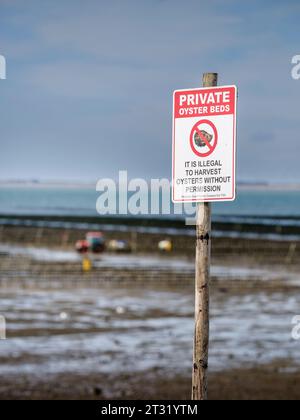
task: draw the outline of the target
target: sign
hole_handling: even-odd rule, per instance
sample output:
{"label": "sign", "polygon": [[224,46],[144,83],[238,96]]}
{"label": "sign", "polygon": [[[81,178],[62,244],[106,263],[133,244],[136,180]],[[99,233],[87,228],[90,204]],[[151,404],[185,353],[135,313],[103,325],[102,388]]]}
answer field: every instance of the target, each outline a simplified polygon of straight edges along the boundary
{"label": "sign", "polygon": [[237,91],[236,86],[224,86],[220,87],[204,88],[186,90],[178,90],[174,92],[173,99],[173,177],[172,198],[174,203],[191,202],[230,201],[235,200],[236,140],[236,113]]}

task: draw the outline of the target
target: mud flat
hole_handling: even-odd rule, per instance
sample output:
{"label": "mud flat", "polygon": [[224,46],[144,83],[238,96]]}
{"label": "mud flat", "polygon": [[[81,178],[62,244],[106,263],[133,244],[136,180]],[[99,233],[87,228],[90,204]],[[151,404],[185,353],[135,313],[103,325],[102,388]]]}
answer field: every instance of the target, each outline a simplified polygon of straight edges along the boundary
{"label": "mud flat", "polygon": [[[191,367],[193,338],[194,278],[194,238],[184,235],[174,237],[174,252],[170,255],[157,254],[157,241],[165,237],[162,233],[135,233],[132,239],[140,244],[136,252],[128,255],[106,253],[93,259],[93,270],[87,274],[81,272],[81,258],[73,251],[73,242],[88,231],[59,228],[4,226],[1,231],[0,256],[0,314],[6,317],[8,339],[0,341],[0,399],[190,399]],[[210,369],[210,399],[300,399],[300,385],[299,342],[292,339],[292,319],[300,311],[300,275],[297,242],[293,246],[287,241],[266,241],[222,237],[214,241],[212,273]],[[108,238],[121,237],[128,238],[128,232],[112,231],[106,233]]]}
{"label": "mud flat", "polygon": [[[92,373],[85,375],[79,374],[49,375],[45,378],[37,378],[33,375],[29,377],[20,376],[16,378],[2,378],[0,386],[0,400],[18,400],[31,399],[54,400],[58,399],[79,400],[100,400],[104,399],[131,400],[135,399],[142,400],[182,400],[190,399],[190,380],[188,376],[176,376],[168,378],[155,370],[147,372],[115,375],[104,375]],[[209,381],[209,400],[300,400],[299,384],[300,380],[300,372],[292,373],[281,372],[278,363],[246,369],[237,369],[210,374]]]}
{"label": "mud flat", "polygon": [[[104,255],[98,260],[92,277],[84,277],[80,271],[80,263],[73,251],[1,245],[1,284],[0,291],[1,313],[7,320],[7,340],[0,342],[0,399],[18,398],[65,399],[156,399],[160,398],[181,399],[190,398],[194,298],[193,291],[193,261],[185,257],[164,257],[152,255]],[[213,265],[212,272],[210,375],[210,399],[291,399],[300,397],[299,342],[291,339],[292,319],[299,312],[300,304],[299,284],[300,280],[297,270],[279,270],[279,266],[266,268],[238,265],[236,260],[232,265]],[[120,273],[126,271],[134,278],[122,284]],[[156,274],[153,280],[149,275],[147,282],[140,280],[152,270],[154,265]],[[107,282],[100,276],[103,269],[108,274]]]}
{"label": "mud flat", "polygon": [[[254,232],[249,232],[244,235],[236,226],[237,230],[221,232],[213,231],[212,254],[214,259],[223,261],[227,259],[230,265],[233,260],[245,260],[249,263],[258,264],[279,264],[298,265],[300,261],[300,239],[293,235],[286,235],[266,234],[266,236],[259,236]],[[89,224],[76,224],[76,229],[63,222],[54,222],[57,227],[37,226],[31,226],[32,220],[27,227],[23,225],[27,221],[21,220],[22,226],[0,225],[0,243],[22,246],[32,246],[44,248],[59,248],[63,250],[73,250],[76,241],[83,238],[89,230],[98,229],[104,226]],[[129,241],[136,253],[157,253],[158,242],[167,238],[173,242],[173,255],[184,255],[192,259],[195,251],[195,237],[193,228],[180,229],[168,228],[146,227],[114,226],[106,225],[105,236],[107,240],[118,239]]]}
{"label": "mud flat", "polygon": [[[166,255],[155,253],[111,254],[91,255],[93,270],[88,273],[82,273],[82,258],[74,250],[66,248],[50,248],[27,245],[0,244],[0,262],[1,266],[0,285],[5,288],[41,288],[48,289],[70,287],[111,287],[118,286],[137,287],[141,286],[158,287],[187,287],[192,289],[194,282],[195,272],[194,259],[189,256],[176,254]],[[249,255],[237,256],[224,255],[218,257],[214,257],[211,268],[212,288],[245,292],[259,290],[291,290],[299,288],[299,265],[295,263],[288,265],[264,263],[259,263]]]}

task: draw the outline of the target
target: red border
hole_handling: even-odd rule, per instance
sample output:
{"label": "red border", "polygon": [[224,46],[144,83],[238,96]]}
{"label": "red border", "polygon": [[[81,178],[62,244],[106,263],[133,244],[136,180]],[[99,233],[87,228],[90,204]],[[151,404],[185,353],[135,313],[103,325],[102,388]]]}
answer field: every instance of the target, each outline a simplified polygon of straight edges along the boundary
{"label": "red border", "polygon": [[[186,199],[174,200],[174,190],[175,168],[175,107],[175,93],[181,91],[194,91],[199,90],[199,88],[193,89],[185,89],[177,90],[173,92],[173,110],[172,139],[173,137],[172,146],[172,200],[175,205],[176,203],[193,202],[199,203],[206,202],[218,202],[234,201],[236,196],[235,181],[236,155],[236,131],[237,109],[237,86],[233,85],[225,86],[216,87],[213,89],[227,88],[234,88],[235,92],[235,99],[233,119],[233,155],[232,176],[233,180],[232,189],[232,196],[230,197],[213,198],[191,199]],[[207,89],[212,89],[211,87],[207,88],[200,88],[204,90]]]}
{"label": "red border", "polygon": [[[215,150],[217,146],[218,140],[218,133],[216,128],[214,124],[210,121],[206,119],[203,119],[194,124],[194,125],[191,131],[190,138],[190,144],[193,151],[198,157],[207,157],[211,155]],[[194,142],[194,138],[193,134],[195,130],[196,132],[200,124],[207,124],[212,128],[214,133],[215,139],[214,143],[212,147],[209,144],[207,140],[206,142],[207,146],[210,146],[208,152],[201,154],[195,147]],[[199,130],[198,133],[200,135]]]}

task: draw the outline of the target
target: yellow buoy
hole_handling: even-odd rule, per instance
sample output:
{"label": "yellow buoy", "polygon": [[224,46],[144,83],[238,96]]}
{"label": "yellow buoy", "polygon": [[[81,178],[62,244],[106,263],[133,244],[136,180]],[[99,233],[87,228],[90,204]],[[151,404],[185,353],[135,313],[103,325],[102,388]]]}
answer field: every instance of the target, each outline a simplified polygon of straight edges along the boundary
{"label": "yellow buoy", "polygon": [[91,260],[88,257],[84,257],[82,261],[82,268],[83,272],[90,272],[92,268],[92,264]]}

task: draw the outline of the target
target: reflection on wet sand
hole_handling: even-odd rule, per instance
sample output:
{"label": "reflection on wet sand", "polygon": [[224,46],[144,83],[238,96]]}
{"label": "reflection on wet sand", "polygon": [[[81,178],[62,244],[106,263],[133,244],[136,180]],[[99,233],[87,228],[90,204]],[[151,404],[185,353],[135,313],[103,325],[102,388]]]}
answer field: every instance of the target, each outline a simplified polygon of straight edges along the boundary
{"label": "reflection on wet sand", "polygon": [[[55,272],[61,288],[41,289],[36,281],[28,288],[11,287],[9,281],[0,289],[1,311],[6,317],[8,339],[0,344],[0,372],[5,384],[15,384],[18,396],[23,395],[24,390],[21,384],[26,381],[35,389],[48,378],[62,378],[67,383],[74,381],[74,377],[97,377],[106,396],[111,392],[121,392],[114,380],[103,383],[103,376],[125,375],[145,378],[189,380],[192,354],[193,320],[194,297],[192,288],[180,283],[172,287],[164,281],[158,289],[155,282],[135,283],[134,287],[125,287],[113,282],[113,274],[126,269],[130,273],[153,270],[166,276],[172,273],[193,277],[193,262],[185,257],[136,256],[104,255],[94,261],[94,275],[101,277],[102,270],[109,270],[111,278],[110,287],[102,287],[100,280],[96,286],[85,279],[75,287],[68,283],[64,284],[64,271]],[[217,286],[213,288],[211,307],[211,330],[210,371],[213,376],[240,369],[252,369],[259,365],[264,366],[283,361],[280,366],[283,371],[295,372],[299,370],[298,360],[299,344],[291,338],[291,319],[300,309],[300,295],[294,291],[300,283],[297,273],[242,265],[231,266],[219,264],[213,266],[212,273]],[[58,263],[73,264],[73,271],[65,274],[71,278],[76,270],[79,257],[71,251],[28,248],[1,245],[1,261],[4,268],[8,260],[14,262],[14,268],[4,271],[2,275],[19,277],[20,273],[17,262],[20,257],[23,268],[23,278],[30,280],[37,266],[43,265],[48,269],[43,272],[42,284],[47,283],[47,277]],[[244,285],[259,279],[262,289],[232,289],[229,284],[235,280]],[[30,261],[30,271],[24,270],[24,259]],[[271,287],[273,282],[281,282],[282,287]],[[264,287],[264,282],[271,286]]]}

